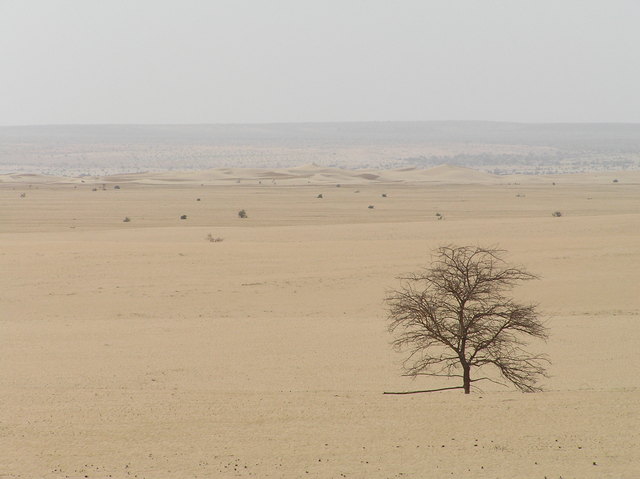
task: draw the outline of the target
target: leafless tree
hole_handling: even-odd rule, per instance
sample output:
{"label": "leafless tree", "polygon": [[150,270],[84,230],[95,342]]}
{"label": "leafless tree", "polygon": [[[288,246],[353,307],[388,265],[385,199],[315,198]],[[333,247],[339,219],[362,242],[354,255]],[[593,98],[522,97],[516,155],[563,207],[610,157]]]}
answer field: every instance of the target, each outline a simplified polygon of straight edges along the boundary
{"label": "leafless tree", "polygon": [[504,295],[519,282],[538,278],[521,267],[509,266],[503,258],[505,251],[500,249],[449,245],[437,249],[432,263],[426,270],[399,278],[402,282],[400,288],[390,292],[386,300],[389,307],[389,331],[395,335],[393,345],[396,349],[410,353],[403,364],[405,375],[413,377],[424,376],[462,377],[462,385],[445,389],[463,389],[468,395],[474,382],[484,380],[506,384],[490,377],[472,378],[472,371],[478,368],[495,367],[506,382],[525,392],[538,391],[537,380],[546,374],[544,366],[549,362],[546,356],[529,354],[525,349],[527,336],[547,340],[548,332],[533,304],[523,305]]}

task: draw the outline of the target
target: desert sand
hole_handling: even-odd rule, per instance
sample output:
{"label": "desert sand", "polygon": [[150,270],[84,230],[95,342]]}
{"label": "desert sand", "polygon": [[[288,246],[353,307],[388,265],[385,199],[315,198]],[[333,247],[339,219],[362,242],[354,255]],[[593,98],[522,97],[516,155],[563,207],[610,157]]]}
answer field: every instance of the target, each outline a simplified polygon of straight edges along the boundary
{"label": "desert sand", "polygon": [[[462,168],[348,171],[311,165],[283,170],[232,169],[75,178],[22,175],[0,175],[0,400],[0,478],[204,478],[208,477],[341,478],[640,478],[640,172],[625,172],[554,176],[495,176]],[[398,284],[395,276],[427,265],[431,249],[447,243],[497,245],[509,251],[508,258],[542,277],[513,291],[518,299],[537,302],[550,328],[550,341],[532,344],[530,349],[547,353],[552,361],[544,393],[524,394],[489,384],[467,396],[458,391],[404,396],[382,395],[383,391],[422,389],[456,383],[401,377],[402,355],[392,351],[385,316],[384,292]],[[238,210],[245,209],[249,218],[239,219]],[[224,241],[208,242],[208,233]]]}

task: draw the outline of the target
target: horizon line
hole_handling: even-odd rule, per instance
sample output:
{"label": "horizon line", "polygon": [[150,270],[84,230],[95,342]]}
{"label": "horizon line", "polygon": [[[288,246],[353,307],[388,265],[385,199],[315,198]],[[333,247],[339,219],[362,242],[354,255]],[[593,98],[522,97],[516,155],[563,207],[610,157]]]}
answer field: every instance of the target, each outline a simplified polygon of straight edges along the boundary
{"label": "horizon line", "polygon": [[162,127],[199,126],[259,126],[282,125],[319,125],[342,124],[418,124],[422,123],[477,124],[547,125],[640,125],[640,121],[636,122],[620,121],[526,121],[488,120],[342,120],[338,121],[282,121],[260,122],[205,122],[183,123],[114,123],[110,122],[102,123],[44,123],[22,124],[1,124],[0,128],[58,127],[102,127],[125,126],[151,126]]}

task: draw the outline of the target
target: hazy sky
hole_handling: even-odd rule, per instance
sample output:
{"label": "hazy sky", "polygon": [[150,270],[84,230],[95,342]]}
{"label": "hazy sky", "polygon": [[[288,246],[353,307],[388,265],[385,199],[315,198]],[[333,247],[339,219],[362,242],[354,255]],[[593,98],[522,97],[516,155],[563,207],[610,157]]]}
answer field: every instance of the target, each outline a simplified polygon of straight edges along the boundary
{"label": "hazy sky", "polygon": [[213,123],[399,120],[493,120],[537,122],[640,122],[640,0],[145,0],[0,0],[0,125],[86,123]]}

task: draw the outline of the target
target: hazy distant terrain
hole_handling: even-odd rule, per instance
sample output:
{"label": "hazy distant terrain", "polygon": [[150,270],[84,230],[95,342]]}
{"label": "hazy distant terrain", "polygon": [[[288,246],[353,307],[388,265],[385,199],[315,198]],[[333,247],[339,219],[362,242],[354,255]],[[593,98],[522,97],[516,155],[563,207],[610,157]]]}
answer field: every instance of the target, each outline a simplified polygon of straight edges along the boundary
{"label": "hazy distant terrain", "polygon": [[65,176],[98,175],[146,171],[195,170],[226,167],[285,168],[308,163],[345,168],[401,168],[409,166],[427,168],[446,163],[499,174],[521,173],[540,174],[640,169],[640,124],[530,124],[487,122],[370,122],[366,123],[322,123],[223,125],[111,125],[89,126],[32,126],[0,127],[0,173],[40,173]]}

